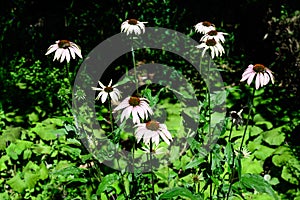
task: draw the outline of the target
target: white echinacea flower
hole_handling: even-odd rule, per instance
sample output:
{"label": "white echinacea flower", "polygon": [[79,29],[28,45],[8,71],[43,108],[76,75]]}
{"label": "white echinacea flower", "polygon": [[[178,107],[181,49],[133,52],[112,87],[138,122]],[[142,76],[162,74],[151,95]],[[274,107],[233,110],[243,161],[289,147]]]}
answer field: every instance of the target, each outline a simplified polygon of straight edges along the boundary
{"label": "white echinacea flower", "polygon": [[139,143],[142,138],[143,140],[143,142],[147,145],[151,142],[158,146],[160,138],[160,137],[169,145],[170,145],[170,141],[172,141],[172,137],[165,124],[162,124],[158,122],[155,120],[151,120],[150,122],[137,124],[135,127],[137,128],[135,132],[135,136],[137,140],[137,143]]}
{"label": "white echinacea flower", "polygon": [[121,25],[121,32],[125,32],[128,35],[134,33],[135,35],[139,35],[145,32],[145,26],[144,24],[148,22],[141,22],[135,19],[131,19],[124,21]]}
{"label": "white echinacea flower", "polygon": [[213,59],[216,55],[216,57],[221,56],[222,56],[223,53],[225,53],[225,51],[222,45],[214,39],[207,39],[206,42],[202,42],[201,44],[196,46],[196,47],[202,49],[200,48],[204,48],[203,52],[202,53],[202,57],[203,57],[205,53],[209,48],[211,52],[211,56]]}
{"label": "white echinacea flower", "polygon": [[117,84],[116,84],[112,86],[111,87],[112,83],[112,79],[111,79],[108,86],[104,86],[99,80],[98,82],[101,88],[93,87],[92,86],[92,90],[100,91],[96,98],[96,100],[99,100],[101,97],[101,102],[104,103],[109,95],[109,97],[110,97],[113,102],[117,102],[121,97],[121,92],[116,88]]}
{"label": "white echinacea flower", "polygon": [[195,31],[200,33],[205,34],[210,31],[215,30],[215,26],[211,23],[207,21],[202,21],[204,22],[201,22],[195,25],[194,28],[195,26]]}
{"label": "white echinacea flower", "polygon": [[256,75],[255,86],[256,90],[260,88],[258,87],[262,87],[268,84],[271,79],[272,84],[274,84],[274,77],[272,73],[273,73],[272,71],[263,65],[261,64],[256,64],[254,65],[250,64],[247,69],[246,69],[242,75],[242,79],[239,81],[243,82],[243,81],[247,80],[247,84],[250,85]]}
{"label": "white echinacea flower", "polygon": [[203,36],[201,36],[203,37],[199,40],[205,42],[210,39],[214,39],[217,43],[221,42],[224,43],[225,41],[225,37],[223,36],[228,34],[227,33],[221,32],[219,32],[215,30],[212,30],[208,32]]}
{"label": "white echinacea flower", "polygon": [[123,122],[125,118],[127,120],[131,115],[133,119],[133,123],[140,123],[140,119],[146,120],[148,118],[149,114],[153,116],[153,112],[148,102],[149,102],[146,98],[142,98],[134,96],[131,96],[126,98],[112,111],[115,112],[119,110],[123,110],[121,116],[121,122]]}
{"label": "white echinacea flower", "polygon": [[45,55],[47,55],[53,52],[55,52],[54,58],[53,61],[56,60],[60,60],[60,62],[63,62],[66,58],[67,62],[70,62],[71,57],[71,55],[74,60],[76,56],[74,55],[76,54],[81,58],[82,58],[81,51],[80,47],[76,44],[68,40],[57,40],[55,44],[51,45],[48,49]]}

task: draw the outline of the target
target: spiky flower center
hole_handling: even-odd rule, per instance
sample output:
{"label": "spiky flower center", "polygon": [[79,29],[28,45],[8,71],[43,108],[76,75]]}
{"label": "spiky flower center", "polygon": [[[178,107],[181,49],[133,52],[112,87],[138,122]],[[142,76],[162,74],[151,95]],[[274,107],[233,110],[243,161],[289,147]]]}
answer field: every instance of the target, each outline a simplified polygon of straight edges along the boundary
{"label": "spiky flower center", "polygon": [[239,116],[236,111],[232,111],[230,114],[231,118],[236,119],[240,118],[239,117]]}
{"label": "spiky flower center", "polygon": [[107,87],[103,90],[108,93],[109,93],[113,91],[113,87]]}
{"label": "spiky flower center", "polygon": [[216,30],[212,30],[206,33],[210,36],[217,36],[218,32]]}
{"label": "spiky flower center", "polygon": [[216,39],[207,39],[206,44],[208,46],[214,46],[218,43],[214,40]]}
{"label": "spiky flower center", "polygon": [[136,25],[138,22],[138,20],[134,19],[129,19],[128,24],[132,25]]}
{"label": "spiky flower center", "polygon": [[266,67],[264,65],[260,64],[255,64],[253,68],[254,71],[258,73],[261,72],[265,72]]}
{"label": "spiky flower center", "polygon": [[206,21],[202,22],[202,25],[208,27],[212,26],[212,24],[210,23],[211,22]]}
{"label": "spiky flower center", "polygon": [[140,100],[141,102],[140,98],[136,97],[130,97],[129,102],[130,105],[134,107],[140,105]]}
{"label": "spiky flower center", "polygon": [[65,49],[70,47],[71,46],[70,41],[66,40],[60,40],[58,44],[59,48],[64,48]]}
{"label": "spiky flower center", "polygon": [[146,123],[146,128],[152,131],[157,131],[159,128],[159,123],[157,121],[153,120],[150,121]]}

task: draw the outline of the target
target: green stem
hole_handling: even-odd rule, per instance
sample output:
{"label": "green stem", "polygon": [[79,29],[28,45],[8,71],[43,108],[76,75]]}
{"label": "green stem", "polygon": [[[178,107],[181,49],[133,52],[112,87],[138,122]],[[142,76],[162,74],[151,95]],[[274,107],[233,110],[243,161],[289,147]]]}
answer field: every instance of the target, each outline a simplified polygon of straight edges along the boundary
{"label": "green stem", "polygon": [[111,130],[112,134],[114,130],[113,117],[112,110],[111,99],[109,95],[108,96],[108,100],[109,108],[110,116]]}
{"label": "green stem", "polygon": [[[239,148],[239,152],[241,152],[244,141],[248,126],[251,113],[253,106],[253,102],[255,94],[255,89],[253,89],[253,93],[252,94],[250,103],[249,110],[246,123],[246,128],[245,126],[244,132],[243,134],[241,143]],[[230,183],[228,191],[226,196],[226,200],[230,199],[229,198],[229,197],[233,182],[232,180],[234,176],[234,149],[233,151],[233,156],[232,161],[233,163],[231,165],[232,172],[229,179]],[[229,137],[229,141],[230,143],[230,139],[233,125],[233,120],[232,123]]]}
{"label": "green stem", "polygon": [[136,85],[136,90],[138,94],[138,83],[137,72],[136,68],[135,55],[133,47],[133,45],[131,49],[132,54],[132,58],[134,70],[135,81]]}
{"label": "green stem", "polygon": [[253,89],[253,94],[252,92],[251,100],[249,108],[249,110],[246,123],[246,127],[245,127],[241,143],[239,149],[239,153],[242,149],[242,148],[245,137],[248,126],[251,113],[253,106],[253,102],[255,95],[255,89]]}
{"label": "green stem", "polygon": [[231,124],[230,131],[228,139],[228,143],[229,142],[231,141],[231,137],[234,124],[233,122],[233,118],[231,121],[232,123]]}
{"label": "green stem", "polygon": [[[209,90],[208,88],[210,87],[210,81],[209,81],[208,82],[207,88],[208,98],[208,110],[209,118],[208,125],[209,123],[208,129],[208,133],[210,138],[212,139],[211,126],[211,102]],[[211,178],[210,180],[210,199],[212,199],[212,195],[213,187],[212,182],[213,182]],[[212,168],[212,149],[210,149],[209,156],[209,160],[211,168]],[[208,71],[208,81],[209,79],[210,77],[210,71],[211,59],[209,56]],[[212,170],[210,176],[212,177],[213,175]]]}
{"label": "green stem", "polygon": [[151,177],[152,191],[152,199],[155,199],[155,195],[154,184],[154,175],[152,169],[153,171],[152,162],[152,157],[153,145],[151,139],[150,142],[150,163]]}

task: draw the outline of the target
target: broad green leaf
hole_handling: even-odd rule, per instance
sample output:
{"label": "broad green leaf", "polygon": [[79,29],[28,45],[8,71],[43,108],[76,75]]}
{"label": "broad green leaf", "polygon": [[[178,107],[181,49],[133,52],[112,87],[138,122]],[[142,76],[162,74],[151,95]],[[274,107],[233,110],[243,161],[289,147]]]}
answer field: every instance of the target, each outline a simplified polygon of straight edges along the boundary
{"label": "broad green leaf", "polygon": [[43,163],[41,163],[39,167],[39,173],[41,181],[42,180],[46,180],[44,179],[48,178],[48,170],[45,164]]}
{"label": "broad green leaf", "polygon": [[11,143],[8,147],[7,149],[6,147],[6,152],[9,157],[15,160],[19,159],[18,158],[18,154],[19,156],[22,152],[22,150],[18,149],[16,144],[15,143]]}
{"label": "broad green leaf", "polygon": [[109,174],[107,175],[102,179],[100,184],[99,185],[96,193],[98,194],[96,195],[100,195],[103,192],[105,191],[112,186],[112,184],[118,180],[119,178],[117,174]]}
{"label": "broad green leaf", "polygon": [[270,184],[264,180],[264,178],[259,175],[255,174],[243,174],[240,181],[246,188],[254,189],[258,192],[262,193],[266,193],[270,195],[273,199],[277,200],[278,198],[278,197]]}
{"label": "broad green leaf", "polygon": [[269,129],[273,128],[273,124],[270,122],[265,120],[260,114],[256,114],[254,117],[253,121],[255,122],[255,125],[263,125],[268,129]]}
{"label": "broad green leaf", "polygon": [[38,155],[43,154],[50,154],[52,149],[51,147],[46,145],[47,144],[40,143],[38,144],[36,144],[32,145],[32,151],[36,154]]}
{"label": "broad green leaf", "polygon": [[272,153],[276,150],[269,147],[262,145],[258,145],[256,149],[258,150],[254,152],[255,157],[259,159],[264,160],[272,155]]}
{"label": "broad green leaf", "polygon": [[282,144],[285,140],[285,136],[284,132],[280,131],[282,130],[282,127],[278,127],[278,128],[273,129],[269,131],[263,133],[263,140],[269,144],[272,145],[276,145],[278,146]]}
{"label": "broad green leaf", "polygon": [[176,187],[174,188],[173,188],[163,193],[159,198],[160,199],[171,199],[175,197],[185,197],[189,199],[190,200],[199,200],[203,199],[198,196],[193,195],[193,193],[189,190],[185,188],[180,187]]}
{"label": "broad green leaf", "polygon": [[245,159],[242,159],[241,164],[242,162],[242,172],[243,174],[248,173],[255,174],[259,174],[263,172],[263,161],[259,160],[252,160],[249,158]]}
{"label": "broad green leaf", "polygon": [[296,174],[293,174],[291,170],[287,166],[283,166],[282,172],[281,175],[282,178],[290,183],[297,185],[299,184],[299,180],[296,178],[298,177],[294,175]]}
{"label": "broad green leaf", "polygon": [[26,189],[26,185],[24,181],[24,180],[21,179],[19,175],[20,174],[16,174],[13,178],[9,179],[6,183],[15,191],[19,193],[21,193]]}
{"label": "broad green leaf", "polygon": [[261,134],[263,131],[264,130],[257,126],[250,126],[252,127],[247,127],[249,128],[249,132],[250,136],[253,136]]}
{"label": "broad green leaf", "polygon": [[0,171],[2,171],[6,169],[7,169],[7,167],[6,162],[10,162],[10,157],[7,155],[3,155],[0,159]]}

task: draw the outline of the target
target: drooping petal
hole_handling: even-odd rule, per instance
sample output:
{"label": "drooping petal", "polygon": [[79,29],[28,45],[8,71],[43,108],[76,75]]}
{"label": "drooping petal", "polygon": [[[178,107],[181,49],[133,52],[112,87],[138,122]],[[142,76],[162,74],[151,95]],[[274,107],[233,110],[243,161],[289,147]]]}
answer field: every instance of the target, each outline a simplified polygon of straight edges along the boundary
{"label": "drooping petal", "polygon": [[257,73],[252,73],[251,75],[250,73],[249,79],[248,77],[247,84],[250,85],[251,84],[256,74]]}
{"label": "drooping petal", "polygon": [[55,45],[51,45],[48,49],[45,55],[48,55],[55,51],[59,48],[57,44],[53,44]]}
{"label": "drooping petal", "polygon": [[101,102],[104,103],[106,100],[108,96],[108,93],[107,92],[103,92],[103,94],[101,98]]}
{"label": "drooping petal", "polygon": [[255,88],[258,89],[260,85],[260,78],[259,74],[257,74],[255,82]]}

